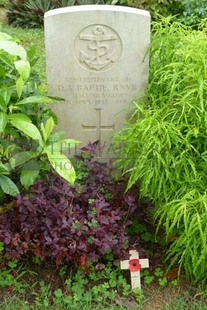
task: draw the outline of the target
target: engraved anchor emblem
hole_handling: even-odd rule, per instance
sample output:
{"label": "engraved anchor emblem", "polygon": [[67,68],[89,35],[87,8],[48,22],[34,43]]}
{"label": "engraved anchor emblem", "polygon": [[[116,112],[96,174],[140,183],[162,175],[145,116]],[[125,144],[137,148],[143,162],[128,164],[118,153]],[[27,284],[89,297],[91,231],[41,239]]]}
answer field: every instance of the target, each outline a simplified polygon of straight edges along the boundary
{"label": "engraved anchor emblem", "polygon": [[104,27],[99,25],[94,27],[91,35],[80,34],[79,38],[81,39],[79,40],[84,40],[89,41],[87,48],[89,50],[89,54],[83,51],[80,51],[80,62],[84,62],[90,69],[98,71],[104,68],[117,60],[117,53],[116,49],[110,50],[110,46],[106,42],[113,41],[114,41],[118,39],[116,35],[117,34],[106,34],[106,29],[104,29]]}

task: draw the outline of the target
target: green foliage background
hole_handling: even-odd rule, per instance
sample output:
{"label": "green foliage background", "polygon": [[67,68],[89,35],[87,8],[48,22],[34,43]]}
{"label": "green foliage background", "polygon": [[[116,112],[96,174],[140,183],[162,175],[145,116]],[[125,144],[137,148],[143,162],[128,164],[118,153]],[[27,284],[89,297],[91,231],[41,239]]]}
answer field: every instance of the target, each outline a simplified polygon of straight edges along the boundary
{"label": "green foliage background", "polygon": [[[70,139],[64,139],[64,133],[60,132],[52,133],[56,123],[56,117],[52,111],[45,105],[54,102],[54,100],[42,94],[38,76],[33,68],[36,61],[34,46],[27,51],[10,36],[6,33],[0,32],[0,143],[0,199],[4,198],[3,194],[16,195],[19,191],[20,184],[27,188],[40,176],[42,171],[50,169],[48,165],[49,162],[56,171],[58,173],[69,182],[75,183],[75,171],[66,155],[63,154],[61,144],[65,144],[64,149],[68,149],[68,142],[73,147],[76,142]],[[66,163],[70,165],[69,172],[61,166]]]}
{"label": "green foliage background", "polygon": [[7,0],[0,0],[0,6],[4,6],[8,5],[9,1]]}
{"label": "green foliage background", "polygon": [[34,64],[34,68],[42,83],[46,83],[46,59],[45,50],[44,37],[44,33],[43,29],[37,29],[14,27],[9,26],[5,24],[3,24],[1,30],[6,33],[13,37],[18,42],[27,50],[31,48],[35,48],[36,63]]}
{"label": "green foliage background", "polygon": [[125,146],[118,150],[119,154],[118,164],[129,177],[128,188],[140,181],[140,195],[152,200],[156,207],[156,214],[160,225],[164,226],[167,235],[172,242],[169,252],[173,264],[178,263],[180,267],[184,266],[187,274],[195,281],[201,280],[207,280],[207,185],[207,140],[206,136],[207,130],[207,65],[206,52],[207,48],[206,21],[201,24],[199,30],[195,31],[178,23],[171,24],[168,18],[153,24],[154,33],[150,53],[150,78],[147,96],[147,102],[135,102],[135,111],[132,120],[116,137],[117,149],[121,142]]}
{"label": "green foliage background", "polygon": [[77,5],[100,4],[106,4],[128,6],[148,10],[151,14],[153,20],[160,16],[174,16],[174,20],[178,20],[187,25],[192,25],[196,27],[199,22],[204,18],[207,17],[207,0],[6,0],[0,0],[0,5],[4,5],[7,9],[7,13],[9,24],[22,27],[30,28],[43,27],[44,13],[49,10],[57,8]]}

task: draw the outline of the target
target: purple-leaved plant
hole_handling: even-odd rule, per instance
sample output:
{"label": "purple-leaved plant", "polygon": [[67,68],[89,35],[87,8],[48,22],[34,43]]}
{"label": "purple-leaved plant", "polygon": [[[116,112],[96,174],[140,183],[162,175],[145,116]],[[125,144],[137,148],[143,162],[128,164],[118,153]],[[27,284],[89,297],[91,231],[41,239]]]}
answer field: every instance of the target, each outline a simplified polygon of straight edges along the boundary
{"label": "purple-leaved plant", "polygon": [[79,264],[82,257],[87,257],[88,260],[100,262],[104,258],[105,254],[112,253],[115,259],[119,259],[127,256],[128,244],[128,237],[126,231],[126,227],[130,224],[129,217],[138,204],[134,195],[124,192],[126,184],[123,180],[116,181],[113,176],[113,169],[102,163],[80,156],[78,160],[82,160],[82,168],[86,172],[84,177],[74,186],[70,186],[65,180],[58,175],[49,172],[46,178],[36,181],[31,187],[29,191],[25,191],[16,196],[9,204],[4,206],[5,212],[0,215],[0,240],[5,244],[5,256],[11,258],[18,259],[35,255],[39,256],[42,260],[46,260],[50,259],[55,260],[57,265],[63,262],[73,261]]}

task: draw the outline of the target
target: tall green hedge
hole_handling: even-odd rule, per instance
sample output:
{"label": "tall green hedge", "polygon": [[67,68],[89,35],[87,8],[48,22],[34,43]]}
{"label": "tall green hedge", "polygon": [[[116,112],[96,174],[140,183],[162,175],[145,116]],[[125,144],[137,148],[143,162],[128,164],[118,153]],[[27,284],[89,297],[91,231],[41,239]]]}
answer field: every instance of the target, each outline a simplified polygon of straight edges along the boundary
{"label": "tall green hedge", "polygon": [[[172,259],[172,264],[178,263],[180,267],[184,266],[186,272],[195,282],[199,280],[207,281],[207,158],[207,61],[206,54],[207,48],[206,21],[202,23],[197,31],[177,23],[171,24],[169,18],[162,22],[157,22],[153,24],[154,33],[150,53],[150,79],[147,94],[147,102],[134,102],[135,108],[133,119],[116,137],[117,152],[119,156],[117,164],[129,178],[128,188],[140,181],[140,193],[142,197],[146,197],[154,202],[159,226],[163,226],[169,239],[173,241],[170,247],[168,258]],[[119,149],[120,141],[124,147]]]}

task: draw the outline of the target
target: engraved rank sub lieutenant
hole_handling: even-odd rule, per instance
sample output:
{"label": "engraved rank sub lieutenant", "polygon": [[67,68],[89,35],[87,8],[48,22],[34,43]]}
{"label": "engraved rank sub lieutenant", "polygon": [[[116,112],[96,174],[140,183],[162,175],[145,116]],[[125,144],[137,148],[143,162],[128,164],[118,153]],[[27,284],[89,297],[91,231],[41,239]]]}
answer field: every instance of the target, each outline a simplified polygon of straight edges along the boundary
{"label": "engraved rank sub lieutenant", "polygon": [[90,70],[95,72],[108,70],[112,68],[117,63],[120,58],[122,50],[122,45],[121,40],[118,34],[111,28],[105,25],[90,25],[81,31],[76,38],[75,45],[75,56],[79,64],[86,69]]}

